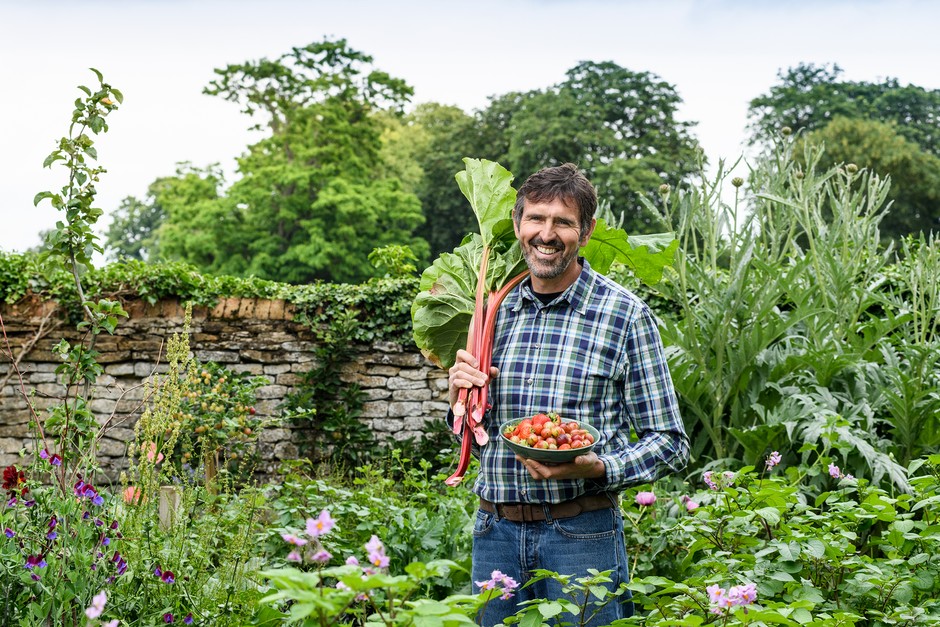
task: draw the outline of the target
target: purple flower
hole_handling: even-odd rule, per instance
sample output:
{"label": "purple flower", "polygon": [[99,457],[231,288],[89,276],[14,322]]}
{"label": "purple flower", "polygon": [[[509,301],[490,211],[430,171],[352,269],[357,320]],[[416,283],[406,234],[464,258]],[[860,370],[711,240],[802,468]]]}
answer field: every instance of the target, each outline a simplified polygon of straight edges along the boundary
{"label": "purple flower", "polygon": [[33,555],[28,556],[25,564],[25,568],[29,569],[40,568],[44,568],[47,566],[47,562],[46,562],[41,555],[33,556]]}
{"label": "purple flower", "polygon": [[491,579],[484,581],[480,581],[474,582],[479,586],[481,590],[492,590],[501,589],[502,593],[500,599],[507,600],[512,598],[514,592],[519,584],[512,578],[498,570],[494,570],[491,574]]}
{"label": "purple flower", "polygon": [[346,559],[345,564],[348,565],[352,565],[356,566],[360,565],[360,563],[358,559],[354,556],[350,556]]}
{"label": "purple flower", "polygon": [[781,463],[782,459],[781,454],[777,451],[773,451],[767,458],[765,462],[766,467],[768,470]]}
{"label": "purple flower", "polygon": [[756,584],[752,583],[738,586],[732,586],[728,592],[729,596],[736,605],[746,605],[754,603],[757,598]]}
{"label": "purple flower", "polygon": [[163,619],[165,623],[173,623],[174,621],[174,617],[172,613],[166,613],[163,615]]}
{"label": "purple flower", "polygon": [[388,566],[390,562],[389,558],[385,554],[384,546],[376,535],[372,535],[369,541],[365,545],[365,549],[367,550],[369,562],[373,565],[380,568],[384,568]]}
{"label": "purple flower", "polygon": [[160,577],[163,582],[167,584],[173,584],[175,581],[175,574],[171,571],[164,571]]}
{"label": "purple flower", "polygon": [[54,531],[51,531],[46,534],[46,538],[50,540],[54,540],[56,539],[58,534]]}
{"label": "purple flower", "polygon": [[296,563],[302,562],[303,559],[299,552],[295,551],[291,551],[286,558],[287,560],[293,562],[298,562]]}
{"label": "purple flower", "polygon": [[643,507],[651,506],[656,502],[657,498],[653,492],[649,491],[644,491],[636,494],[635,500],[637,504]]}
{"label": "purple flower", "polygon": [[193,618],[192,613],[188,613],[184,619],[183,618],[183,622],[186,624],[192,624],[194,619]]}
{"label": "purple flower", "polygon": [[48,460],[50,456],[49,453],[47,449],[43,449],[39,454],[40,458],[44,460]]}
{"label": "purple flower", "polygon": [[311,558],[312,561],[323,564],[327,563],[333,556],[327,551],[322,549],[313,554]]}
{"label": "purple flower", "polygon": [[331,517],[328,511],[324,508],[317,518],[308,518],[306,521],[306,531],[309,536],[314,538],[324,535],[334,528],[336,521]]}
{"label": "purple flower", "polygon": [[9,538],[13,538],[16,534],[12,529],[8,527],[4,529],[4,534]]}
{"label": "purple flower", "polygon": [[283,540],[288,543],[293,545],[300,546],[306,545],[308,541],[305,539],[289,533],[283,533],[282,536]]}
{"label": "purple flower", "polygon": [[61,456],[57,454],[53,454],[51,458],[50,459],[50,464],[53,466],[58,467],[62,465],[62,460]]}
{"label": "purple flower", "polygon": [[828,469],[829,473],[832,478],[838,479],[842,477],[842,474],[840,468],[834,464],[830,462]]}
{"label": "purple flower", "polygon": [[706,471],[703,475],[703,479],[706,484],[710,489],[715,491],[719,490],[719,486],[713,479],[714,472],[710,471]]}

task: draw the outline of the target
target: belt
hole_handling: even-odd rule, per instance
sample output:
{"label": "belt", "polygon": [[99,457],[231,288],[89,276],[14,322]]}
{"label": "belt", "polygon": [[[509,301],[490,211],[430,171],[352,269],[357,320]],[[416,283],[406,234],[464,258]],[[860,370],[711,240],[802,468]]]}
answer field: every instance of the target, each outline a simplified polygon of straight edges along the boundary
{"label": "belt", "polygon": [[480,509],[487,512],[496,514],[500,517],[515,522],[534,522],[546,520],[546,508],[552,519],[571,518],[585,512],[597,511],[614,507],[617,502],[617,497],[611,494],[604,493],[583,495],[571,500],[555,504],[495,503],[480,498]]}

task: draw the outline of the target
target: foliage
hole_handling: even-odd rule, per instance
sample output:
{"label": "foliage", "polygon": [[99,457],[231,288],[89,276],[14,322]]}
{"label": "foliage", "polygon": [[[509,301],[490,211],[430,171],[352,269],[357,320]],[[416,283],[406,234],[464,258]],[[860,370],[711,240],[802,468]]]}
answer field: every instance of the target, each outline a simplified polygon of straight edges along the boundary
{"label": "foliage", "polygon": [[[425,355],[434,362],[449,368],[453,363],[457,350],[466,347],[471,322],[476,308],[479,276],[483,277],[483,292],[492,295],[502,289],[527,268],[513,230],[511,215],[516,193],[511,186],[512,174],[495,162],[466,158],[466,171],[457,174],[458,184],[470,203],[478,220],[479,234],[470,234],[453,253],[444,253],[422,275],[419,287],[420,291],[411,308],[415,342]],[[598,272],[606,273],[614,262],[620,263],[640,279],[652,283],[658,281],[664,266],[669,263],[678,245],[669,234],[630,238],[623,230],[607,228],[603,222],[598,221],[589,243],[581,252]],[[481,267],[486,275],[480,275]]]}
{"label": "foliage", "polygon": [[837,117],[853,118],[894,124],[898,133],[927,152],[940,158],[937,121],[940,116],[940,89],[929,90],[913,85],[901,86],[896,79],[889,78],[877,83],[840,80],[842,69],[836,64],[816,65],[803,63],[778,74],[779,82],[766,93],[751,100],[749,107],[752,140],[769,146],[780,129],[787,126],[795,132],[803,130],[812,131],[821,129]]}
{"label": "foliage", "polygon": [[498,144],[481,144],[481,154],[487,154],[524,178],[543,167],[571,162],[579,166],[597,187],[599,197],[628,215],[625,231],[633,233],[657,232],[663,230],[658,214],[649,212],[639,199],[645,195],[652,198],[660,184],[684,180],[696,170],[697,144],[688,133],[692,124],[676,120],[677,108],[681,101],[673,86],[648,72],[633,72],[614,63],[585,61],[567,71],[565,81],[546,89],[522,93],[510,93],[493,100],[480,115],[482,137],[493,137]]}
{"label": "foliage", "polygon": [[[881,235],[897,239],[910,234],[940,232],[940,158],[906,139],[897,125],[862,119],[835,118],[829,124],[805,136],[804,142],[822,145],[825,149],[817,167],[824,168],[850,164],[867,169],[885,179],[890,178],[889,198],[891,209],[884,217],[880,225]],[[796,150],[798,158],[802,151]]]}
{"label": "foliage", "polygon": [[427,242],[413,234],[423,220],[419,199],[394,177],[381,176],[381,125],[377,112],[400,110],[413,91],[404,82],[371,67],[372,57],[351,48],[341,38],[294,48],[274,60],[263,59],[219,68],[204,92],[242,105],[244,113],[264,118],[254,128],[268,132],[239,159],[237,180],[225,190],[216,168],[178,170],[176,177],[159,178],[151,187],[151,214],[161,209],[166,215],[151,237],[160,259],[188,262],[207,272],[257,277],[297,284],[318,280],[358,282],[374,275],[366,257],[375,246],[410,245],[420,260],[427,256]]}

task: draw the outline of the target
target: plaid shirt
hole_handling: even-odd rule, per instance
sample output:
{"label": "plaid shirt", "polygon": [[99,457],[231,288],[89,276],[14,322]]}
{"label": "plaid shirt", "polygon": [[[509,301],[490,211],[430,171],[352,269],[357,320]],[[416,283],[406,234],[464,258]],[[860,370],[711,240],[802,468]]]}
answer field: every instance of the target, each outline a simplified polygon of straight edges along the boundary
{"label": "plaid shirt", "polygon": [[[490,383],[489,401],[492,405],[486,420],[491,443],[475,450],[482,466],[473,491],[490,502],[557,503],[588,493],[607,491],[619,492],[631,485],[649,482],[684,467],[689,457],[689,446],[654,316],[644,302],[623,287],[591,269],[584,259],[579,279],[546,305],[533,295],[528,279],[506,297],[498,312],[492,364],[499,368],[499,376]],[[505,421],[551,411],[559,412],[563,419],[586,422],[597,428],[600,434],[595,450],[605,466],[605,477],[597,480],[534,481],[499,437],[498,428]]]}

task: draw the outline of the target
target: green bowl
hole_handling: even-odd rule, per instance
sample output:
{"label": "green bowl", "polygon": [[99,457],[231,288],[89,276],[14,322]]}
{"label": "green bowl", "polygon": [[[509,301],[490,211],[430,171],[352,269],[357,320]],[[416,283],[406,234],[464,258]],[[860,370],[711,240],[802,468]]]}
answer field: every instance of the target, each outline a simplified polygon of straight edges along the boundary
{"label": "green bowl", "polygon": [[592,426],[578,421],[565,421],[568,422],[577,422],[581,428],[587,430],[593,437],[595,442],[590,445],[574,449],[559,450],[555,449],[540,449],[514,443],[503,434],[510,426],[513,430],[523,419],[516,419],[503,423],[500,427],[500,440],[519,456],[542,462],[555,463],[571,462],[578,456],[586,454],[594,449],[600,436],[598,430]]}

